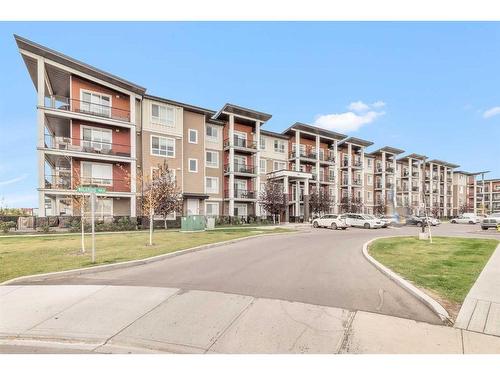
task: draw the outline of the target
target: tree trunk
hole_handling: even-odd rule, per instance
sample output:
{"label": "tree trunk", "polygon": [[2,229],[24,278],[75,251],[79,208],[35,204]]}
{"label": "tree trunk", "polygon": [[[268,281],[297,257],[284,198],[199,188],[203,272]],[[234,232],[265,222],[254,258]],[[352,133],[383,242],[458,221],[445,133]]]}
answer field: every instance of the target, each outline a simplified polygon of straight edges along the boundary
{"label": "tree trunk", "polygon": [[150,217],[149,240],[149,245],[152,246],[153,244],[152,240],[153,238],[153,233],[154,219],[153,221],[154,215],[154,211],[152,210],[150,210]]}

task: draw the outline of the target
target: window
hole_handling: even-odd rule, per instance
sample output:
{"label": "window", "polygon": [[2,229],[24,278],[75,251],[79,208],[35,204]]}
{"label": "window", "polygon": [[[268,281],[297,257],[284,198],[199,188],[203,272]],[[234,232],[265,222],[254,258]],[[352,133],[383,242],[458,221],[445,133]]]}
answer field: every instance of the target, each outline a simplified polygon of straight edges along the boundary
{"label": "window", "polygon": [[82,127],[81,133],[82,141],[82,146],[85,148],[90,148],[106,153],[110,151],[112,146],[112,131],[108,129],[97,128],[91,127]]}
{"label": "window", "polygon": [[87,184],[107,186],[112,186],[113,178],[112,164],[95,163],[87,162],[81,162],[81,176],[82,184]]}
{"label": "window", "polygon": [[218,188],[219,183],[219,179],[216,177],[206,177],[206,193],[217,194],[219,191],[219,186]]}
{"label": "window", "polygon": [[219,164],[219,157],[218,159],[219,153],[216,151],[206,151],[206,166],[212,168],[218,168]]}
{"label": "window", "polygon": [[151,122],[157,124],[165,126],[170,126],[170,127],[174,126],[174,108],[169,106],[162,105],[156,104],[152,104],[151,109]]}
{"label": "window", "polygon": [[207,140],[210,141],[218,141],[218,129],[216,126],[207,124],[206,127],[206,132]]}
{"label": "window", "polygon": [[260,136],[260,146],[259,144],[260,150],[265,150],[266,148],[266,138],[264,136]]}
{"label": "window", "polygon": [[154,155],[166,157],[171,157],[171,158],[175,157],[175,139],[157,136],[151,136],[151,154]]}
{"label": "window", "polygon": [[198,131],[193,129],[189,129],[189,135],[188,142],[190,143],[197,144],[198,142]]}
{"label": "window", "polygon": [[243,216],[247,216],[247,205],[245,204],[235,204],[234,207],[234,216],[240,217]]}
{"label": "window", "polygon": [[219,203],[217,202],[206,202],[206,210],[205,214],[208,216],[218,216],[219,214]]}
{"label": "window", "polygon": [[80,111],[83,112],[105,117],[111,117],[111,96],[103,94],[90,92],[81,90],[81,96]]}
{"label": "window", "polygon": [[260,173],[266,173],[266,166],[267,160],[265,159],[260,159],[260,163],[259,170]]}
{"label": "window", "polygon": [[198,172],[198,160],[196,159],[188,159],[189,172]]}
{"label": "window", "polygon": [[[158,175],[158,171],[159,169],[160,168],[152,166],[154,167],[151,167],[151,173],[150,175],[152,180],[158,179],[160,176]],[[169,173],[170,181],[176,181],[176,170],[174,169],[169,169]],[[164,176],[164,178],[167,178],[167,176]]]}
{"label": "window", "polygon": [[367,193],[367,199],[368,201],[372,201],[372,194],[369,190]]}
{"label": "window", "polygon": [[368,185],[372,185],[373,181],[372,176],[373,175],[369,174],[367,176],[367,183]]}
{"label": "window", "polygon": [[372,159],[368,158],[367,160],[367,164],[368,168],[371,168],[372,166]]}
{"label": "window", "polygon": [[233,135],[234,141],[234,145],[238,147],[247,147],[247,141],[246,143],[247,138],[247,134],[243,132],[239,132],[235,131]]}
{"label": "window", "polygon": [[273,161],[273,171],[277,171],[286,169],[286,162],[278,161]]}
{"label": "window", "polygon": [[[98,197],[96,201],[95,210],[95,214],[97,218],[102,218],[106,217],[113,216],[113,199],[111,198],[102,198]],[[89,215],[91,214],[91,205],[90,200],[85,200],[85,201],[84,205],[86,214]]]}
{"label": "window", "polygon": [[281,140],[274,140],[274,151],[276,152],[285,153],[285,142]]}

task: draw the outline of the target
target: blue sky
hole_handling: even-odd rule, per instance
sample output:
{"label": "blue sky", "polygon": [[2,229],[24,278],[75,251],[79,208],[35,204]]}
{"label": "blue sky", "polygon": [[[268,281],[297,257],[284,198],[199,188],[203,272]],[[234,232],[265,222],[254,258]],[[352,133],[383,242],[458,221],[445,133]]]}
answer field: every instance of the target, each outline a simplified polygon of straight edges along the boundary
{"label": "blue sky", "polygon": [[11,207],[37,207],[37,180],[35,91],[11,34],[16,33],[146,87],[148,93],[218,110],[226,101],[273,114],[272,118],[265,126],[268,130],[281,131],[296,121],[316,124],[376,142],[372,148],[388,145],[459,164],[467,171],[492,170],[490,177],[500,177],[498,154],[500,145],[500,23],[432,23],[428,22],[390,23],[313,22],[231,23],[117,23],[0,23],[0,201]]}

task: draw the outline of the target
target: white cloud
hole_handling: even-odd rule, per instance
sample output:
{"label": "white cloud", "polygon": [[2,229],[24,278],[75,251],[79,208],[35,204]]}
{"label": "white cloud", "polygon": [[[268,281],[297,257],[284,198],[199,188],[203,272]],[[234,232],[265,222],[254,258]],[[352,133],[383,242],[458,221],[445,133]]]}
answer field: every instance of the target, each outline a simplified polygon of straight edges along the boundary
{"label": "white cloud", "polygon": [[498,105],[497,107],[493,107],[483,112],[483,118],[489,118],[497,115],[500,114],[500,108]]}
{"label": "white cloud", "polygon": [[0,186],[3,186],[13,184],[20,181],[24,180],[27,176],[27,174],[25,174],[20,176],[8,180],[0,181]]}
{"label": "white cloud", "polygon": [[357,131],[363,126],[373,122],[379,117],[384,115],[385,111],[378,111],[373,108],[381,108],[385,106],[384,101],[378,101],[369,105],[361,101],[353,102],[348,105],[348,112],[325,114],[318,115],[315,120],[314,125],[330,130],[341,132]]}

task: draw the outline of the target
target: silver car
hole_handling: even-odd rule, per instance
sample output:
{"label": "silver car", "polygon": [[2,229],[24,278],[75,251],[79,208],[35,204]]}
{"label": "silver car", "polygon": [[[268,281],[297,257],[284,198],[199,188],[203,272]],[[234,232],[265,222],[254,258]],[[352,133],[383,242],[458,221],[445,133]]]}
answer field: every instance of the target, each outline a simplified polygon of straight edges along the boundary
{"label": "silver car", "polygon": [[498,225],[500,225],[500,213],[494,213],[482,219],[481,224],[481,229],[486,230],[490,228],[497,228]]}

